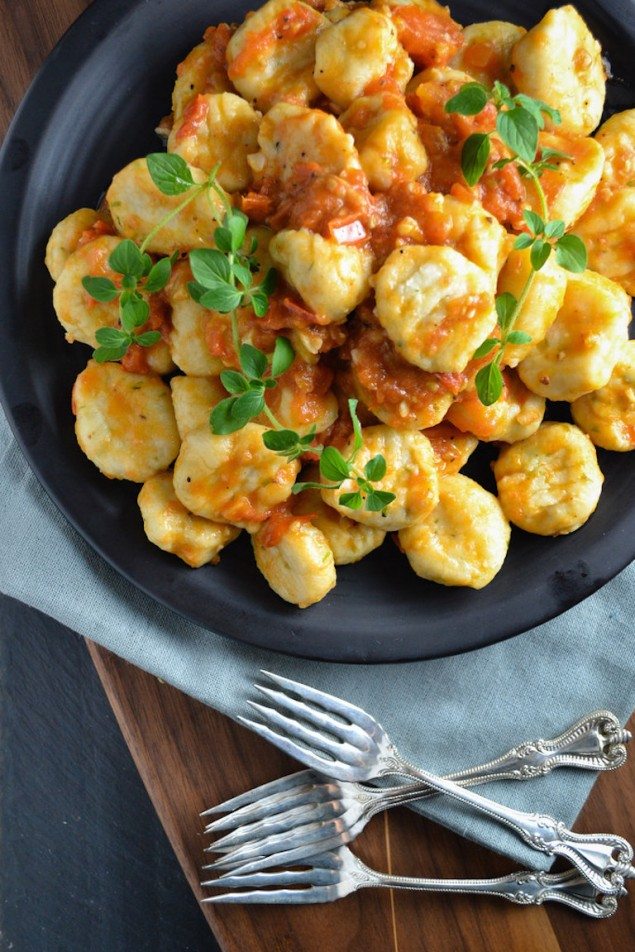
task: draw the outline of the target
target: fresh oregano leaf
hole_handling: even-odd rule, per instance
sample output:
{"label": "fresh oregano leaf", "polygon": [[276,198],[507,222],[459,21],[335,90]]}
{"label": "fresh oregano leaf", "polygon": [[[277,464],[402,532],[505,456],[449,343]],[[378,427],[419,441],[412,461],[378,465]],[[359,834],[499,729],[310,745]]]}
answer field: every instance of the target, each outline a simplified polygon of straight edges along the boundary
{"label": "fresh oregano leaf", "polygon": [[148,319],[150,310],[148,303],[143,298],[132,298],[123,305],[121,309],[121,322],[123,329],[129,333],[146,323]]}
{"label": "fresh oregano leaf", "polygon": [[489,338],[482,343],[473,354],[473,359],[478,360],[490,353],[500,342],[499,340],[493,338]]}
{"label": "fresh oregano leaf", "polygon": [[389,504],[395,500],[396,496],[392,493],[383,491],[374,490],[367,494],[365,507],[367,511],[376,512],[384,510]]}
{"label": "fresh oregano leaf", "polygon": [[124,331],[118,328],[106,327],[101,327],[96,331],[95,336],[97,343],[110,347],[117,347],[127,345],[129,341],[129,335]]}
{"label": "fresh oregano leaf", "polygon": [[204,248],[206,249],[196,249],[190,252],[189,259],[194,279],[202,286],[211,289],[215,289],[219,282],[231,284],[231,267],[225,255],[220,250]]}
{"label": "fresh oregano leaf", "polygon": [[148,275],[145,288],[149,293],[155,293],[161,291],[166,285],[170,277],[172,268],[170,258],[163,258],[156,263],[151,269]]}
{"label": "fresh oregano leaf", "polygon": [[263,375],[267,366],[267,358],[264,353],[250,344],[245,343],[240,346],[240,351],[239,356],[241,368],[247,377],[252,380],[259,380]]}
{"label": "fresh oregano leaf", "polygon": [[139,335],[135,335],[134,342],[145,347],[149,347],[157,343],[161,340],[161,334],[157,331],[148,331]]}
{"label": "fresh oregano leaf", "polygon": [[523,212],[523,217],[533,236],[538,236],[543,234],[545,230],[545,223],[540,215],[530,209],[525,209]]}
{"label": "fresh oregano leaf", "polygon": [[271,373],[272,377],[277,377],[286,372],[294,361],[295,355],[293,348],[289,340],[284,337],[277,337],[275,343],[271,366]]}
{"label": "fresh oregano leaf", "polygon": [[214,285],[210,287],[212,283],[210,279],[207,287],[204,292],[199,298],[198,303],[204,307],[218,312],[223,314],[231,312],[241,305],[242,298],[242,294],[229,284],[219,281]]}
{"label": "fresh oregano leaf", "polygon": [[509,292],[504,292],[496,297],[495,304],[497,316],[497,322],[504,334],[514,316],[518,302],[514,295]]}
{"label": "fresh oregano leaf", "polygon": [[523,250],[529,248],[533,244],[534,240],[533,236],[526,233],[520,233],[515,240],[513,245],[514,249],[519,250]]}
{"label": "fresh oregano leaf", "polygon": [[330,481],[341,482],[349,477],[350,472],[349,465],[338,449],[332,446],[326,446],[322,452],[319,465],[321,475],[326,479]]}
{"label": "fresh oregano leaf", "polygon": [[179,155],[172,153],[153,153],[146,157],[148,170],[155,186],[164,194],[170,196],[179,195],[187,191],[195,184],[190,169],[187,164]]}
{"label": "fresh oregano leaf", "polygon": [[95,300],[103,303],[107,303],[113,301],[118,296],[119,292],[113,282],[109,279],[101,277],[93,277],[87,276],[82,279],[82,284],[87,293]]}
{"label": "fresh oregano leaf", "polygon": [[476,133],[468,137],[465,142],[462,150],[461,161],[462,172],[467,183],[472,187],[477,184],[486,169],[487,163],[491,150],[490,137],[486,134]]}
{"label": "fresh oregano leaf", "polygon": [[532,336],[523,331],[515,330],[507,334],[506,343],[515,345],[528,344],[532,342]]}
{"label": "fresh oregano leaf", "polygon": [[249,389],[249,383],[243,375],[237,371],[231,370],[225,370],[220,375],[220,379],[226,391],[231,394],[239,394],[245,392]]}
{"label": "fresh oregano leaf", "polygon": [[109,361],[118,361],[125,355],[128,349],[129,343],[127,343],[117,347],[100,347],[93,351],[93,358],[99,363],[103,363]]}
{"label": "fresh oregano leaf", "polygon": [[299,442],[298,435],[295,431],[285,429],[283,430],[267,430],[263,435],[263,442],[267,448],[276,452],[286,453],[295,450]]}
{"label": "fresh oregano leaf", "polygon": [[117,273],[127,276],[139,277],[143,274],[144,266],[144,259],[138,246],[131,239],[124,239],[117,246],[110,255],[108,263],[110,268]]}
{"label": "fresh oregano leaf", "polygon": [[231,238],[231,251],[237,253],[242,247],[244,243],[249,219],[244,213],[238,210],[233,210],[231,214],[227,216],[224,226],[230,232]]}
{"label": "fresh oregano leaf", "polygon": [[363,505],[363,499],[361,493],[357,492],[346,493],[339,496],[339,504],[352,510],[360,510]]}
{"label": "fresh oregano leaf", "polygon": [[531,264],[534,271],[539,271],[543,268],[550,256],[552,250],[552,246],[549,242],[539,238],[535,241],[530,253]]}
{"label": "fresh oregano leaf", "polygon": [[447,101],[445,105],[445,111],[448,113],[455,113],[466,116],[471,116],[476,115],[481,112],[486,105],[489,99],[489,93],[486,87],[479,83],[475,82],[471,82],[463,85],[457,94]]}
{"label": "fresh oregano leaf", "polygon": [[475,381],[476,388],[479,399],[483,405],[490,406],[497,402],[502,393],[503,385],[503,380],[501,371],[497,363],[493,361],[478,371]]}
{"label": "fresh oregano leaf", "polygon": [[382,454],[378,454],[369,460],[364,467],[364,473],[367,479],[372,482],[376,482],[382,480],[386,473],[386,461]]}
{"label": "fresh oregano leaf", "polygon": [[588,262],[588,253],[584,243],[577,235],[567,234],[559,239],[556,246],[556,259],[558,264],[566,270],[573,273],[580,273],[586,270]]}
{"label": "fresh oregano leaf", "polygon": [[535,159],[538,143],[538,125],[532,115],[520,106],[512,109],[498,113],[496,127],[499,135],[506,146],[526,163],[531,163]]}

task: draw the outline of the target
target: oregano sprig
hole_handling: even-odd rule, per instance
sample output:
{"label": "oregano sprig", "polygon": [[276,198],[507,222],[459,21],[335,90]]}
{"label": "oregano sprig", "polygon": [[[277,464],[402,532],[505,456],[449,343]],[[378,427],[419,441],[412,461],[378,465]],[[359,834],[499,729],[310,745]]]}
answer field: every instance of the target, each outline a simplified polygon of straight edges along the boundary
{"label": "oregano sprig", "polygon": [[[545,116],[555,125],[561,122],[560,113],[546,103],[523,94],[513,95],[507,86],[496,81],[491,90],[477,82],[464,84],[456,95],[446,102],[446,112],[469,116],[478,115],[490,101],[497,109],[496,133],[512,155],[493,162],[492,168],[497,171],[514,162],[523,177],[531,179],[537,194],[541,213],[525,208],[523,215],[526,228],[514,241],[514,249],[529,251],[531,270],[518,298],[508,292],[497,296],[495,302],[499,337],[486,339],[473,355],[477,361],[489,356],[488,362],[476,373],[475,386],[480,400],[486,407],[496,403],[502,393],[504,384],[501,367],[506,346],[532,343],[530,335],[515,329],[514,325],[526,301],[538,272],[543,269],[553,252],[559,265],[570,272],[579,273],[586,269],[588,258],[586,247],[578,236],[567,234],[565,222],[559,219],[549,220],[548,202],[540,180],[545,170],[558,170],[555,159],[568,159],[567,155],[554,149],[542,148],[538,158],[539,132],[545,127]],[[486,170],[491,152],[491,133],[475,133],[466,139],[462,152],[462,172],[469,185],[476,185]]]}
{"label": "oregano sprig", "polygon": [[149,319],[150,309],[147,296],[161,291],[169,281],[173,265],[178,257],[178,253],[160,259],[154,263],[147,250],[156,235],[195,198],[204,192],[217,191],[216,174],[219,166],[214,167],[204,182],[195,184],[191,170],[185,161],[177,154],[155,153],[146,156],[148,170],[154,184],[164,195],[175,196],[188,193],[186,198],[160,220],[140,245],[129,239],[122,240],[109,257],[108,264],[111,271],[120,276],[117,283],[108,278],[87,276],[82,279],[82,286],[92,298],[102,303],[108,303],[118,299],[120,328],[104,327],[98,329],[95,335],[98,345],[92,356],[99,362],[121,360],[133,343],[147,348],[158,342],[161,336],[158,331],[136,332]]}
{"label": "oregano sprig", "polygon": [[340,505],[353,510],[365,509],[371,512],[383,512],[397,498],[393,493],[377,489],[373,484],[381,481],[386,476],[387,466],[384,455],[378,454],[370,459],[361,471],[354,464],[363,445],[361,425],[356,411],[358,400],[349,398],[348,405],[354,432],[352,449],[347,459],[335,446],[320,447],[319,460],[320,474],[326,482],[297,482],[293,488],[294,495],[310,488],[333,490],[339,489],[345,481],[352,480],[357,484],[354,491],[341,494],[338,499]]}

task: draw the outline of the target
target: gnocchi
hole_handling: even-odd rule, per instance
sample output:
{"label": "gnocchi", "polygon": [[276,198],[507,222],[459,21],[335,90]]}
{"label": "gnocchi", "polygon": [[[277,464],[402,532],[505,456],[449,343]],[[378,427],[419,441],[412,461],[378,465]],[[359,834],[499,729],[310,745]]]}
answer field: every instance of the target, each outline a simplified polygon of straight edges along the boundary
{"label": "gnocchi", "polygon": [[[155,128],[168,153],[135,160],[116,173],[98,210],[79,208],[55,226],[46,249],[55,310],[68,339],[96,349],[74,385],[72,405],[79,447],[108,478],[139,482],[138,505],[148,540],[192,568],[209,565],[244,528],[250,534],[256,564],[275,594],[303,609],[328,596],[336,583],[336,567],[354,563],[380,547],[391,531],[416,575],[446,586],[482,589],[502,570],[510,540],[510,523],[545,537],[571,533],[592,517],[603,486],[595,446],[621,453],[635,449],[635,344],[627,341],[635,270],[635,108],[612,116],[594,135],[604,106],[606,77],[599,44],[572,5],[552,10],[531,30],[498,19],[462,27],[438,0],[269,0],[238,24],[212,26],[178,67],[171,110]],[[472,471],[492,459],[499,499],[460,472],[480,446]],[[568,401],[576,425],[546,422],[547,400]],[[482,90],[448,107],[449,100],[475,81],[494,91],[484,106]]]}
{"label": "gnocchi", "polygon": [[171,473],[165,472],[152,477],[144,483],[138,497],[138,503],[143,520],[145,533],[152,543],[167,552],[174,554],[192,568],[198,568],[206,564],[218,562],[221,550],[239,535],[240,530],[232,526],[212,522],[190,513],[176,497]]}
{"label": "gnocchi", "polygon": [[76,418],[75,431],[80,448],[105,476],[112,479],[124,479],[141,483],[170,466],[179,451],[180,442],[169,388],[157,375],[128,373],[117,363],[100,364],[92,360],[77,378],[73,387],[72,406]]}
{"label": "gnocchi", "polygon": [[247,157],[257,151],[257,139],[261,115],[240,97],[228,92],[198,95],[186,109],[181,119],[175,123],[168,139],[168,151],[178,154],[190,165],[209,173],[218,165],[217,180],[226,191],[233,192],[246,188],[252,179]]}
{"label": "gnocchi", "polygon": [[[138,159],[129,164],[114,177],[105,197],[117,232],[121,237],[141,241],[149,235],[161,219],[176,209],[182,200],[179,195],[169,196],[161,193],[152,180],[144,159]],[[207,192],[202,192],[185,208],[172,218],[170,222],[160,229],[146,247],[149,252],[169,255],[180,249],[190,249],[206,246],[216,225],[216,219],[220,214],[216,199]],[[200,169],[190,167],[194,183],[201,184],[208,176]]]}
{"label": "gnocchi", "polygon": [[619,285],[591,271],[569,275],[564,300],[557,317],[543,340],[518,366],[518,372],[525,385],[535,393],[553,400],[573,401],[585,394],[601,388],[609,381],[618,357],[619,349],[628,336],[628,328],[631,318],[630,300]]}
{"label": "gnocchi", "polygon": [[233,525],[253,531],[270,516],[273,510],[289,498],[300,467],[298,461],[287,461],[265,447],[262,441],[264,427],[249,422],[242,430],[225,436],[215,435],[205,426],[187,433],[174,467],[174,486],[177,497],[188,510],[204,518]]}
{"label": "gnocchi", "polygon": [[272,534],[270,525],[266,523],[251,538],[257,566],[273,590],[283,599],[303,609],[323,599],[336,584],[336,574],[333,554],[323,533],[313,524],[307,521],[291,518],[281,529]]}
{"label": "gnocchi", "polygon": [[394,250],[375,277],[376,315],[404,359],[429,372],[460,372],[465,368],[475,350],[487,336],[496,322],[491,282],[486,273],[458,252],[446,247],[422,246],[409,246]]}
{"label": "gnocchi", "polygon": [[399,532],[399,545],[417,575],[443,585],[468,587],[479,590],[489,584],[501,569],[507,554],[511,532],[509,524],[496,497],[465,475],[444,475],[439,482],[439,502],[428,516]]}
{"label": "gnocchi", "polygon": [[545,423],[529,438],[504,449],[493,466],[501,506],[508,520],[527,532],[545,536],[557,536],[571,533],[581,527],[596,509],[603,484],[603,475],[598,465],[595,449],[590,439],[575,426],[564,423]]}
{"label": "gnocchi", "polygon": [[592,35],[583,19],[573,6],[567,5],[547,12],[543,19],[516,43],[511,54],[511,70],[513,82],[518,91],[546,102],[558,109],[562,119],[561,129],[564,134],[589,135],[599,124],[603,111],[606,92],[606,76],[600,45]]}
{"label": "gnocchi", "polygon": [[91,298],[83,286],[82,281],[85,276],[105,278],[112,280],[116,278],[108,263],[111,254],[120,243],[120,239],[109,236],[103,236],[75,250],[66,260],[53,291],[53,305],[58,319],[66,331],[66,339],[70,342],[77,341],[95,347],[97,344],[95,334],[100,327],[117,327],[119,320],[117,302],[99,302]]}
{"label": "gnocchi", "polygon": [[611,451],[620,452],[635,450],[635,341],[630,340],[622,345],[612,376],[605,386],[596,391],[581,397],[572,404],[571,409],[574,421],[582,431],[587,434],[595,445]]}
{"label": "gnocchi", "polygon": [[[345,480],[339,489],[323,488],[322,495],[323,500],[340,513],[364,525],[388,531],[404,528],[428,514],[438,501],[438,479],[432,448],[426,437],[415,431],[396,431],[384,425],[365,428],[363,432],[363,446],[357,458],[357,464],[361,471],[366,463],[379,453],[384,456],[391,475],[389,480],[380,480],[377,485],[379,489],[392,492],[397,497],[385,513],[359,509],[355,510],[343,506],[339,500],[341,495],[356,491],[358,485],[351,479]],[[353,447],[352,440],[343,452],[345,456],[352,452]]]}

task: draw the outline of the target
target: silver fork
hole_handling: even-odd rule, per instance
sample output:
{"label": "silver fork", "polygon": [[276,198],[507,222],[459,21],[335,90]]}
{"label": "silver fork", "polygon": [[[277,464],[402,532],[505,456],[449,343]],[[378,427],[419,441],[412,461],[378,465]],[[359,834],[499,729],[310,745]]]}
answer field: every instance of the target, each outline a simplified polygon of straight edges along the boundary
{"label": "silver fork", "polygon": [[626,878],[635,877],[635,868],[631,866],[633,848],[623,837],[607,834],[575,834],[559,821],[545,814],[527,813],[510,808],[413,765],[402,756],[379,723],[359,707],[306,685],[268,672],[263,672],[277,687],[258,687],[270,703],[249,702],[263,719],[263,723],[240,718],[245,725],[289,754],[320,773],[344,781],[366,781],[394,774],[425,781],[430,787],[478,810],[511,830],[530,847],[547,854],[565,856],[601,894],[619,895]]}
{"label": "silver fork", "polygon": [[[305,770],[258,787],[205,811],[202,816],[220,813],[229,814],[208,824],[204,833],[229,832],[207,848],[206,852],[220,852],[228,854],[204,869],[229,868],[249,862],[249,872],[275,864],[266,857],[274,856],[275,862],[286,863],[306,856],[306,851],[329,850],[355,839],[373,816],[386,809],[439,795],[423,782],[387,788],[377,788],[346,781],[324,780],[312,770]],[[625,744],[630,740],[630,732],[622,729],[615,715],[607,711],[597,711],[582,718],[554,739],[525,741],[502,756],[486,763],[445,777],[464,787],[500,779],[521,780],[544,776],[557,767],[567,766],[593,770],[612,770],[623,764],[627,756]]]}
{"label": "silver fork", "polygon": [[[520,905],[540,905],[547,900],[561,902],[589,916],[600,919],[609,917],[617,910],[617,895],[607,895],[596,889],[575,868],[555,875],[540,871],[522,871],[494,879],[463,879],[451,880],[410,878],[379,873],[365,865],[346,846],[304,861],[306,868],[254,874],[226,874],[218,879],[203,882],[201,886],[240,890],[205,898],[201,902],[223,904],[235,903],[286,904],[320,903],[336,900],[363,888],[384,887],[432,892],[463,893],[498,896]],[[627,892],[622,886],[617,892],[623,895]]]}

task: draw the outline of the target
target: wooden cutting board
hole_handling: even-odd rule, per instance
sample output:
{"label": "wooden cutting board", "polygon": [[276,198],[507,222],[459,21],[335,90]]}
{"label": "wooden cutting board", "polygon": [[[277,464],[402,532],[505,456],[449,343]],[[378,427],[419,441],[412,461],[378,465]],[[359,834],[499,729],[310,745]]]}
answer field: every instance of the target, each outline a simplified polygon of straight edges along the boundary
{"label": "wooden cutting board", "polygon": [[[623,904],[615,919],[598,924],[560,907],[526,910],[495,899],[456,896],[452,898],[380,890],[364,892],[331,905],[303,907],[201,907],[224,952],[417,952],[511,952],[592,952],[631,947],[635,929],[635,894]],[[202,898],[199,869],[205,858],[201,809],[297,768],[290,761],[226,718],[89,642],[88,646],[123,733],[155,807],[197,897]],[[419,876],[494,876],[513,871],[509,862],[461,839],[404,809],[374,819],[355,846],[364,860],[378,869]],[[34,74],[61,34],[88,5],[88,0],[0,0],[0,60],[3,65],[0,86],[0,135]],[[632,762],[617,775],[605,775],[600,779],[577,827],[581,830],[613,830],[635,841],[635,822],[627,807],[635,801],[635,751]]]}
{"label": "wooden cutting board", "polygon": [[[367,890],[332,904],[298,907],[201,907],[224,952],[456,952],[461,949],[470,952],[605,952],[609,949],[631,949],[635,932],[635,886],[624,901],[614,918],[598,923],[555,904],[528,910],[497,899],[462,896],[449,897],[383,890]],[[88,641],[88,647],[125,738],[160,819],[198,899],[210,894],[200,888],[200,867],[205,860],[202,809],[296,769],[298,765],[234,722]],[[404,808],[374,818],[354,846],[356,851],[371,867],[404,875],[443,877],[490,877],[512,872],[515,867],[507,860],[466,841]],[[635,801],[635,751],[620,772],[601,775],[575,829],[582,831],[614,831],[635,842],[635,819],[627,806]]]}

